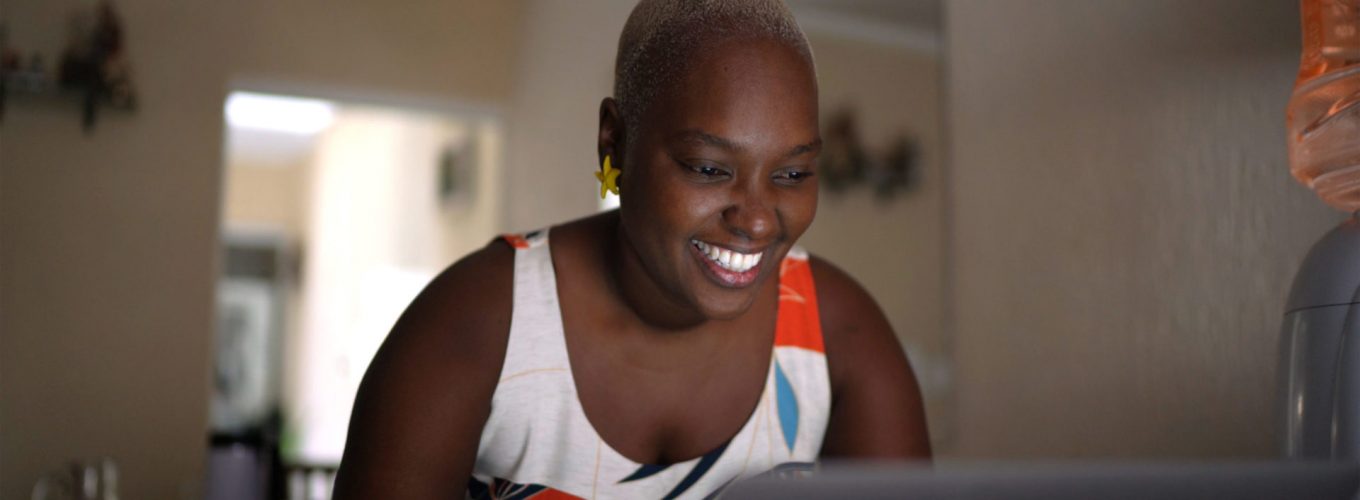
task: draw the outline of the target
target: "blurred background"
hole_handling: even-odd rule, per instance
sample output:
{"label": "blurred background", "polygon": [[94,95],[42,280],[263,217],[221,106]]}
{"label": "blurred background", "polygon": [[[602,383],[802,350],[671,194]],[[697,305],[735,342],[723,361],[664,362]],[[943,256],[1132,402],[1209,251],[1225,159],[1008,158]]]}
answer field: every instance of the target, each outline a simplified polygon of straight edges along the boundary
{"label": "blurred background", "polygon": [[[340,454],[355,389],[373,352],[405,305],[442,268],[500,233],[530,230],[603,210],[594,178],[597,105],[610,92],[616,40],[633,2],[548,0],[289,3],[252,0],[222,3],[8,0],[0,5],[0,39],[7,55],[0,120],[0,498],[25,498],[39,480],[73,461],[116,464],[118,489],[124,498],[238,498],[246,490],[319,498]],[[1275,456],[1276,344],[1289,281],[1311,242],[1344,217],[1288,177],[1283,111],[1299,64],[1299,14],[1294,2],[1222,0],[791,0],[817,58],[825,148],[819,216],[801,245],[843,266],[882,304],[921,378],[935,451],[942,460],[1090,458],[1235,458]]]}

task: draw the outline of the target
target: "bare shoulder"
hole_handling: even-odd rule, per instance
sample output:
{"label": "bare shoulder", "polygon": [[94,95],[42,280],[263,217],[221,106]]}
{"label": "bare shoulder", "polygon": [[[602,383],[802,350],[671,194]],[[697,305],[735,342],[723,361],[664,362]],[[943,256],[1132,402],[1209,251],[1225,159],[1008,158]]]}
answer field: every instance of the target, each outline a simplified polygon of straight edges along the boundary
{"label": "bare shoulder", "polygon": [[921,459],[930,457],[930,450],[922,400],[917,382],[905,353],[883,311],[868,292],[847,273],[823,259],[813,256],[810,261],[816,292],[833,395],[832,412],[822,450],[822,457]]}
{"label": "bare shoulder", "polygon": [[336,480],[336,498],[443,498],[462,495],[472,466],[505,355],[513,298],[514,250],[498,240],[455,263],[434,279],[416,298],[393,327],[366,372],[356,398],[341,467]]}
{"label": "bare shoulder", "polygon": [[842,386],[854,379],[851,370],[861,366],[865,356],[878,356],[882,348],[891,346],[893,351],[901,351],[889,323],[874,299],[856,280],[843,270],[826,260],[814,255],[808,259],[815,284],[819,313],[833,386]]}
{"label": "bare shoulder", "polygon": [[462,357],[468,354],[488,354],[487,350],[503,350],[508,331],[513,295],[514,249],[508,244],[498,239],[455,263],[438,275],[409,306],[392,330],[388,342],[399,344],[406,342],[424,344],[419,347],[446,349],[447,353]]}
{"label": "bare shoulder", "polygon": [[414,363],[425,370],[421,375],[435,377],[444,372],[461,377],[489,372],[494,376],[499,370],[508,337],[513,295],[514,249],[504,242],[497,240],[453,264],[433,279],[409,306],[394,326],[371,365],[370,376],[393,370],[390,364],[409,365]]}
{"label": "bare shoulder", "polygon": [[[820,257],[811,254],[809,262],[817,292],[818,304],[824,332],[842,336],[851,335],[868,327],[882,326],[887,327],[887,322],[877,304],[869,293],[852,277],[840,268]],[[887,333],[891,333],[890,326]]]}

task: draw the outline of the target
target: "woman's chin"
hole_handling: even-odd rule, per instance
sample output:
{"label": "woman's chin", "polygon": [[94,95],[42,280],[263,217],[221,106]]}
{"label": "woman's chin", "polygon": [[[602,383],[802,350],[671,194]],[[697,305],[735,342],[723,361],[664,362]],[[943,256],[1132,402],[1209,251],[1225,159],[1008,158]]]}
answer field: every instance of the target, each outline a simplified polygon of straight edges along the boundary
{"label": "woman's chin", "polygon": [[741,290],[742,294],[726,293],[724,297],[708,297],[700,299],[698,305],[703,316],[710,320],[733,320],[741,317],[750,310],[755,301],[756,295],[753,290]]}

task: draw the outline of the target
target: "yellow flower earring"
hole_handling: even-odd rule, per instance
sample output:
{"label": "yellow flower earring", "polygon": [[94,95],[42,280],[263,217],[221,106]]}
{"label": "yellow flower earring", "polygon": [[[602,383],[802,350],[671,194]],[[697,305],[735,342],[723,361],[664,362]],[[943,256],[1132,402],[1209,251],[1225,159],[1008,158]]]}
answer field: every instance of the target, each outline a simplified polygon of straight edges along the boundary
{"label": "yellow flower earring", "polygon": [[600,191],[600,195],[601,199],[605,199],[606,193],[611,192],[618,196],[620,187],[617,184],[617,179],[621,173],[621,171],[612,167],[611,162],[611,157],[606,155],[603,162],[603,165],[600,171],[594,173],[595,177],[601,182]]}

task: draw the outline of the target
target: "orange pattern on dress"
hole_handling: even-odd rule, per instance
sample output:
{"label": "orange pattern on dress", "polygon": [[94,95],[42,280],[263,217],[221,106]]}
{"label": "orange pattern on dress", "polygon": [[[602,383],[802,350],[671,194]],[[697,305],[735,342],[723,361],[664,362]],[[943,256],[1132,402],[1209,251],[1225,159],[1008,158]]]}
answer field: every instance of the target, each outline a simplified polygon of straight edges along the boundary
{"label": "orange pattern on dress", "polygon": [[808,260],[804,258],[787,257],[781,262],[780,273],[780,292],[775,342],[775,346],[799,347],[821,353],[825,352],[821,328],[815,287],[810,265]]}
{"label": "orange pattern on dress", "polygon": [[517,234],[508,234],[501,237],[514,248],[517,249],[528,249],[530,246],[529,242],[522,236]]}
{"label": "orange pattern on dress", "polygon": [[555,489],[547,488],[529,497],[535,500],[582,500],[581,498]]}

